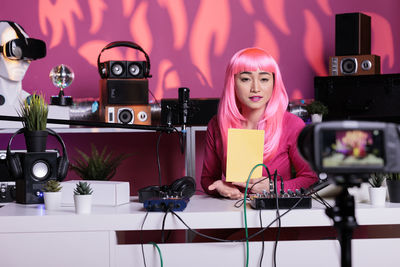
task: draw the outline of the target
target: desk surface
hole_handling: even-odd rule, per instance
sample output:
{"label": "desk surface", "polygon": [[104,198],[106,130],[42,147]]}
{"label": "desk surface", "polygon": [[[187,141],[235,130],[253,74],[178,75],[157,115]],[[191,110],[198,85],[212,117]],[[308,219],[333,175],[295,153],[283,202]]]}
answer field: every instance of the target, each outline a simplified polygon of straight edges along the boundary
{"label": "desk surface", "polygon": [[[108,206],[93,206],[91,215],[76,215],[73,206],[63,206],[57,211],[46,211],[43,204],[35,205],[28,205],[9,203],[0,208],[0,233],[74,231],[134,230],[140,230],[146,214],[142,204],[134,197],[130,203],[114,207]],[[244,228],[243,207],[239,208],[234,207],[235,200],[219,199],[197,195],[192,197],[186,209],[178,214],[186,224],[195,229],[218,228]],[[356,213],[357,222],[361,225],[373,225],[400,224],[400,204],[391,203],[387,202],[385,207],[373,207],[368,204],[357,204]],[[282,218],[282,227],[321,226],[331,226],[332,222],[325,214],[325,207],[314,200],[312,209],[302,209],[292,210]],[[150,212],[143,226],[143,230],[158,230],[162,228],[163,212]],[[172,214],[168,214],[165,223],[165,229],[186,229],[185,225]],[[247,213],[248,227],[259,227],[259,211],[251,209],[248,205]],[[275,219],[275,210],[262,210],[264,227]],[[281,214],[286,210],[281,209]]]}

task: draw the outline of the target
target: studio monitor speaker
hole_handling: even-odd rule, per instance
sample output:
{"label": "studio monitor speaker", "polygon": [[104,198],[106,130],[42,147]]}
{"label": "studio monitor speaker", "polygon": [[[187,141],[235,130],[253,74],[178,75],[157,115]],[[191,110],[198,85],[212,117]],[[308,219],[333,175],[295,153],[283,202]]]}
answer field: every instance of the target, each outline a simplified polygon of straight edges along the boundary
{"label": "studio monitor speaker", "polygon": [[148,105],[148,79],[100,79],[100,101],[103,106],[108,105]]}
{"label": "studio monitor speaker", "polygon": [[141,105],[119,106],[108,105],[104,107],[104,114],[105,122],[112,123],[130,124],[147,125],[151,125],[151,105]]}
{"label": "studio monitor speaker", "polygon": [[375,55],[354,55],[350,56],[337,56],[329,58],[329,74],[332,76],[355,75],[363,75],[380,74],[380,57]]}
{"label": "studio monitor speaker", "polygon": [[23,204],[34,204],[43,203],[43,190],[45,183],[49,180],[57,180],[57,152],[37,152],[21,153],[17,152],[15,155],[21,163],[22,171],[22,177],[16,177],[16,202]]}
{"label": "studio monitor speaker", "polygon": [[364,55],[371,54],[371,18],[367,15],[360,13],[347,13],[343,14],[337,14],[335,18],[335,56],[358,55]]}

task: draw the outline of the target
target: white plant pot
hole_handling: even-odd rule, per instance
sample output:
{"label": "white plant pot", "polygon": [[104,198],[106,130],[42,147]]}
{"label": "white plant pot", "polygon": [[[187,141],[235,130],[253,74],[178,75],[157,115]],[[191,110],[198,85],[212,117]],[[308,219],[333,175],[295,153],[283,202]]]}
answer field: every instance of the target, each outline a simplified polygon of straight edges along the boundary
{"label": "white plant pot", "polygon": [[369,190],[370,201],[371,205],[376,206],[383,206],[385,205],[386,197],[386,187],[370,187]]}
{"label": "white plant pot", "polygon": [[89,214],[91,213],[92,199],[92,195],[74,195],[75,212],[78,214]]}
{"label": "white plant pot", "polygon": [[311,114],[311,119],[313,123],[317,123],[322,122],[323,115],[321,114]]}
{"label": "white plant pot", "polygon": [[59,209],[61,205],[61,201],[62,193],[61,191],[57,192],[44,192],[43,198],[44,196],[45,209],[48,210],[55,210]]}

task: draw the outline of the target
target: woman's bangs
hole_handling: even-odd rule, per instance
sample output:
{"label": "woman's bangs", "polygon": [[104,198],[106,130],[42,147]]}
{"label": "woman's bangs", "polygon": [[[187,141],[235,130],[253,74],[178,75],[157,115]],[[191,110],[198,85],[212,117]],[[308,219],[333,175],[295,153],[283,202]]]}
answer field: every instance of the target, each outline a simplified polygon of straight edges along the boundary
{"label": "woman's bangs", "polygon": [[274,62],[272,58],[265,55],[251,55],[245,54],[238,58],[234,67],[233,68],[233,73],[236,74],[246,71],[255,71],[259,70],[268,72],[275,73],[275,66]]}

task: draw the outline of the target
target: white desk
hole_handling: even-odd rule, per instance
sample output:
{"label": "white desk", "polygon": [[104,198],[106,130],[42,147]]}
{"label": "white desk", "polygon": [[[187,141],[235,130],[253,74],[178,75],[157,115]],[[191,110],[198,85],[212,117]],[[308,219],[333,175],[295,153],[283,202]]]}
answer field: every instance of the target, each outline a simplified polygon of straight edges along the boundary
{"label": "white desk", "polygon": [[[94,206],[91,215],[75,215],[73,207],[63,207],[58,211],[45,211],[43,205],[25,205],[10,203],[0,209],[0,238],[1,266],[113,266],[143,266],[140,244],[118,245],[115,231],[140,230],[146,213],[141,203],[134,202],[116,207]],[[245,243],[211,243],[173,243],[159,244],[163,256],[164,266],[244,266],[245,252]],[[222,199],[214,199],[204,196],[193,196],[185,211],[179,213],[182,219],[193,229],[201,229],[244,228],[243,208],[234,208],[234,201]],[[280,241],[277,252],[278,266],[340,266],[340,252],[338,242],[331,240],[311,240],[306,241]],[[363,239],[353,240],[353,266],[393,266],[393,259],[397,258],[400,239],[387,238],[383,239]],[[367,204],[359,204],[356,210],[356,217],[359,225],[400,225],[400,204],[387,203],[385,208],[373,208]],[[317,203],[313,203],[313,209],[293,210],[282,218],[282,227],[303,227],[332,226],[331,220],[325,215],[325,208]],[[149,213],[142,230],[160,230],[164,213]],[[160,266],[158,253],[152,245],[145,244],[145,250],[147,266]],[[261,242],[250,242],[250,266],[258,266],[261,249]],[[247,208],[248,228],[259,227],[259,211]],[[166,218],[165,229],[187,229],[175,216],[170,214]],[[264,266],[270,266],[272,254],[273,242],[265,242]],[[275,210],[262,210],[264,226],[275,218]]]}

